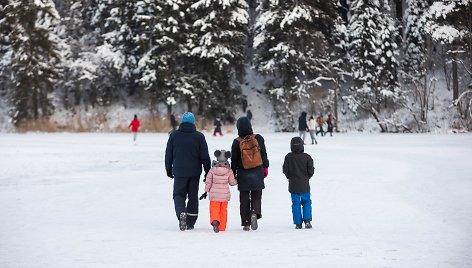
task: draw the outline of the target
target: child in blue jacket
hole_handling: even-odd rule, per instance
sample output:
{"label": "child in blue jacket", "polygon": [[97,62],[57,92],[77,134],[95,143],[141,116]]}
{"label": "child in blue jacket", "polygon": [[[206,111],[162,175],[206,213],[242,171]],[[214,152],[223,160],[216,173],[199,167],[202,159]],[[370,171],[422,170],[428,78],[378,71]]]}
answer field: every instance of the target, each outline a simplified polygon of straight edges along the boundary
{"label": "child in blue jacket", "polygon": [[312,228],[311,222],[312,220],[312,211],[309,180],[314,174],[314,163],[312,157],[308,154],[304,152],[304,141],[299,137],[294,137],[291,141],[291,152],[286,155],[283,165],[283,172],[289,181],[289,192],[291,193],[293,221],[297,229],[302,229],[302,222],[304,222],[307,229]]}

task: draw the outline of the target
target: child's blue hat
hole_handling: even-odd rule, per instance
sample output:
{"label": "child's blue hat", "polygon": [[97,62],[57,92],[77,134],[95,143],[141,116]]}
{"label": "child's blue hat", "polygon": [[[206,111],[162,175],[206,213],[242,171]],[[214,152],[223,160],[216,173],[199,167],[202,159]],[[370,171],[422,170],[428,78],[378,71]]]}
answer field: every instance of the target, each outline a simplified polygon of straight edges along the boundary
{"label": "child's blue hat", "polygon": [[182,123],[190,123],[195,124],[195,118],[193,113],[189,112],[185,112],[182,116]]}

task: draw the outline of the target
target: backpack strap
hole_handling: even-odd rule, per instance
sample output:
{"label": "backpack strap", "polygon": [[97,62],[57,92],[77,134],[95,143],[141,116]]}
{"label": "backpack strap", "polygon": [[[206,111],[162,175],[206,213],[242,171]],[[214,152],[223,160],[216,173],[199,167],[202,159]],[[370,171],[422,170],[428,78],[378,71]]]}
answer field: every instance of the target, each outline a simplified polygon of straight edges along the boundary
{"label": "backpack strap", "polygon": [[254,136],[255,139],[256,134],[251,134],[244,137],[245,138],[237,137],[236,140],[240,142],[244,140],[245,139],[250,138],[248,137]]}

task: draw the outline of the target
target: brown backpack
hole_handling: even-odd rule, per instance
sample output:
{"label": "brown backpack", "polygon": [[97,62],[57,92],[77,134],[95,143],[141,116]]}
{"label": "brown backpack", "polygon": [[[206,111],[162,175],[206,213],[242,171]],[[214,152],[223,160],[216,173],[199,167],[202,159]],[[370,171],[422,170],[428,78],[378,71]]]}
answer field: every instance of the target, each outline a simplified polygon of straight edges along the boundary
{"label": "brown backpack", "polygon": [[240,148],[242,164],[244,169],[249,169],[257,167],[262,165],[262,159],[259,145],[255,134],[252,134],[247,136],[243,139],[239,137],[237,139],[240,143]]}

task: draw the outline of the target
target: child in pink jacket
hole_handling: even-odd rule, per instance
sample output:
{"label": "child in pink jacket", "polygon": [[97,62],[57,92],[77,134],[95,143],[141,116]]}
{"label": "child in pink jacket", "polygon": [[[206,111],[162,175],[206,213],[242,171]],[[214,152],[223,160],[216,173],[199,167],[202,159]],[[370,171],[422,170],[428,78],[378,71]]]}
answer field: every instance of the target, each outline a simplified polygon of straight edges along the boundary
{"label": "child in pink jacket", "polygon": [[230,190],[228,184],[232,186],[237,185],[237,182],[231,169],[228,160],[231,156],[231,152],[222,150],[217,150],[214,154],[218,161],[212,161],[212,167],[206,176],[205,187],[205,193],[200,198],[200,200],[207,197],[207,192],[209,193],[210,207],[210,223],[213,227],[213,230],[217,233],[220,231],[225,231],[227,223],[227,210],[228,202],[230,199]]}

